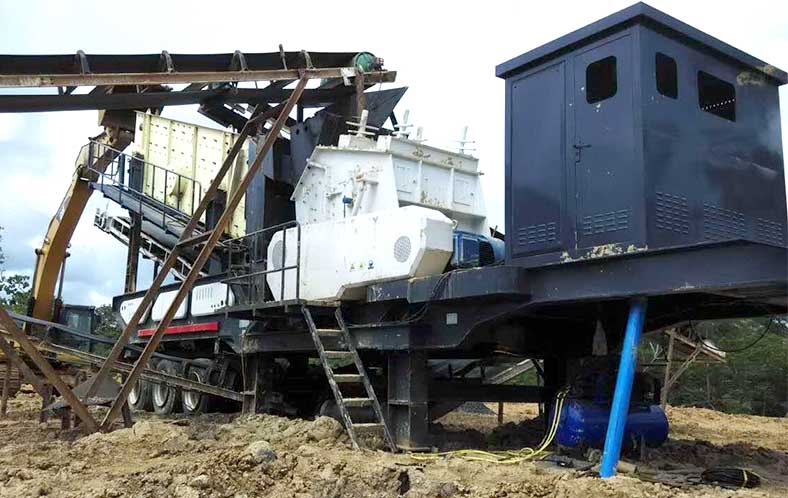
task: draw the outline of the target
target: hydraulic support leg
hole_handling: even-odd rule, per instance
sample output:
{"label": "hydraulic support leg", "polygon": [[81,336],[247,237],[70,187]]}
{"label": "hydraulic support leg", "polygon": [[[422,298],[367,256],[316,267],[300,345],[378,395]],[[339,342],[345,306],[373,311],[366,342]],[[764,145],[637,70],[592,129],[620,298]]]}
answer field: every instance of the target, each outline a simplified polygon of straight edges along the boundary
{"label": "hydraulic support leg", "polygon": [[620,362],[610,415],[600,469],[600,477],[605,478],[614,476],[620,454],[628,413],[637,357],[637,350],[643,326],[646,309],[646,298],[636,298],[631,301],[628,320],[623,343]]}
{"label": "hydraulic support leg", "polygon": [[273,396],[274,359],[268,355],[260,354],[249,356],[244,365],[246,371],[243,378],[245,383],[244,388],[242,407],[242,413],[246,414],[263,413],[270,413],[274,407],[272,398]]}
{"label": "hydraulic support leg", "polygon": [[429,434],[429,421],[428,386],[430,378],[427,362],[427,354],[422,351],[408,351],[389,355],[388,361],[388,423],[393,435],[396,445],[400,448],[410,450],[427,450],[431,445]]}

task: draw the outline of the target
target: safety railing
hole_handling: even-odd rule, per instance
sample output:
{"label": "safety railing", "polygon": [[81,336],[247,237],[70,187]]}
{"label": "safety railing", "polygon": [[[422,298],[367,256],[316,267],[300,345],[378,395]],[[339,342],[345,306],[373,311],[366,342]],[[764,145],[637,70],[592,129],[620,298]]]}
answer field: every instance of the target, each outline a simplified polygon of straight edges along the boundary
{"label": "safety railing", "polygon": [[[160,212],[162,227],[168,228],[168,220],[184,225],[188,222],[202,198],[203,194],[202,186],[197,180],[130,155],[97,141],[91,141],[82,148],[77,159],[77,167],[84,167],[85,176],[104,191],[106,185],[117,188],[117,202],[122,205],[125,194],[128,201],[138,203],[139,214],[144,216],[143,210],[146,205]],[[156,187],[157,177],[162,183],[162,200],[156,197]],[[150,179],[148,193],[146,182],[146,177]],[[168,197],[175,197],[172,203],[167,202]],[[189,202],[182,201],[187,194]],[[176,189],[170,194],[170,187]]]}
{"label": "safety railing", "polygon": [[[259,230],[231,240],[225,243],[227,258],[228,277],[222,281],[227,284],[227,298],[225,302],[230,303],[230,291],[234,294],[235,306],[249,306],[285,300],[286,282],[289,271],[295,271],[295,300],[300,299],[300,272],[301,226],[297,221],[290,221]],[[282,230],[281,253],[273,256],[280,260],[272,262],[273,268],[268,268],[267,250],[273,234]],[[270,294],[266,293],[267,285],[267,275],[281,273],[279,285],[279,299],[275,299],[273,289]],[[295,241],[289,242],[296,247],[295,264],[287,264],[288,256],[288,230],[294,228],[296,232]]]}

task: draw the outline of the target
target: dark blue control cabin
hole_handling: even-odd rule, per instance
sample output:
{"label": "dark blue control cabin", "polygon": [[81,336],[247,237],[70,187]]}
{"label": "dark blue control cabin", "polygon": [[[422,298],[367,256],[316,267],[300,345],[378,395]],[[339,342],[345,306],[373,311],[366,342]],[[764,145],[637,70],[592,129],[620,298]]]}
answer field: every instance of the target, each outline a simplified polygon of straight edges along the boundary
{"label": "dark blue control cabin", "polygon": [[[496,75],[506,80],[506,220],[507,264],[532,268],[591,259],[727,246],[727,266],[768,265],[785,292],[786,204],[778,87],[786,82],[786,73],[714,38],[643,3],[639,3],[497,66]],[[747,273],[737,273],[729,283],[731,287],[747,287]],[[708,267],[707,272],[727,272],[727,268]],[[663,267],[665,273],[684,271],[680,268]],[[783,249],[777,252],[759,246],[770,246]],[[744,249],[739,253],[730,249],[731,245]],[[752,260],[750,256],[757,253],[764,258]],[[687,288],[703,284],[689,281]],[[748,259],[729,258],[738,254]]]}

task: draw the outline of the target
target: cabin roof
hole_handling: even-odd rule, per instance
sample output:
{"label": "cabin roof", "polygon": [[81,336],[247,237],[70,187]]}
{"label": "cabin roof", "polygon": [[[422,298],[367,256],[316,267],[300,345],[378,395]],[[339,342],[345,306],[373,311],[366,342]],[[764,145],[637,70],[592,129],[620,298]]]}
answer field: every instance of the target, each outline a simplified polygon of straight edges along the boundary
{"label": "cabin roof", "polygon": [[537,66],[610,34],[637,24],[642,24],[676,38],[688,45],[693,45],[722,58],[727,59],[748,67],[765,75],[776,85],[788,83],[788,74],[784,71],[768,64],[732,46],[658,10],[644,3],[640,2],[615,13],[496,66],[496,77],[507,78],[513,74],[529,68]]}

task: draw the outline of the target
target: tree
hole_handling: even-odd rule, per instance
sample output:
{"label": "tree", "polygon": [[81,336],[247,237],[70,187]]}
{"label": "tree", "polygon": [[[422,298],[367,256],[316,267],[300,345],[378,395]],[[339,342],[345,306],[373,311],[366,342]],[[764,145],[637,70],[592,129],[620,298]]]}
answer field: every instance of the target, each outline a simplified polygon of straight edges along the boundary
{"label": "tree", "polygon": [[[702,364],[698,363],[691,365],[671,389],[669,402],[674,405],[702,406],[730,413],[740,413],[771,416],[784,416],[788,410],[788,338],[784,317],[711,321],[694,325],[694,329],[701,337],[705,337],[722,350],[727,351],[725,363]],[[663,337],[654,340],[664,341]]]}
{"label": "tree", "polygon": [[112,338],[118,338],[122,332],[122,328],[115,313],[112,309],[111,305],[103,305],[96,308],[95,313],[97,324],[94,334]]}
{"label": "tree", "polygon": [[6,309],[19,313],[25,313],[27,309],[27,304],[29,300],[31,291],[30,286],[30,277],[19,274],[6,275],[4,269],[5,257],[2,248],[2,227],[0,227],[0,306]]}

